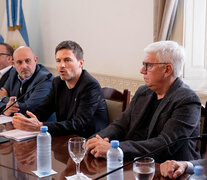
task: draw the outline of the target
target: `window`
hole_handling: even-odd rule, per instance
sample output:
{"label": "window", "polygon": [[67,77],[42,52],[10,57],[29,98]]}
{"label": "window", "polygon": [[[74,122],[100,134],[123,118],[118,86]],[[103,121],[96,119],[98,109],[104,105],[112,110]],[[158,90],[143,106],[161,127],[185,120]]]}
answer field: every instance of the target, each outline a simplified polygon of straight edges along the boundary
{"label": "window", "polygon": [[188,84],[195,90],[202,90],[207,89],[207,19],[206,4],[207,6],[206,0],[185,0],[184,3],[184,43],[186,54],[186,59],[184,69],[184,81]]}

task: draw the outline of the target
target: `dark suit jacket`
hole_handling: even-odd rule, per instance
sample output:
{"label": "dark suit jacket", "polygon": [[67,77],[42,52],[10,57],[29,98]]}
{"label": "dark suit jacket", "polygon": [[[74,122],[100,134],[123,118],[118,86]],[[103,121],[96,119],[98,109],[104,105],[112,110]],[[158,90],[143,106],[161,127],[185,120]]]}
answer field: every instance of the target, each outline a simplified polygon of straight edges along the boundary
{"label": "dark suit jacket", "polygon": [[[132,138],[137,127],[142,120],[142,118],[146,112],[154,92],[147,87],[148,86],[143,86],[138,89],[131,102],[129,106],[126,110],[121,116],[119,120],[115,121],[111,124],[105,129],[98,133],[102,137],[107,137],[111,140],[116,139],[120,140],[120,146],[122,149],[126,158],[132,158],[141,156],[151,152],[156,149],[168,144],[182,137],[198,136],[200,132],[199,132],[201,104],[198,96],[186,85],[178,78],[177,78],[168,91],[165,96],[160,103],[152,117],[149,127],[146,131],[148,131],[147,138],[139,137],[143,140],[135,141],[129,140]],[[200,156],[199,152],[196,148],[196,141],[189,140],[188,142],[182,142],[178,143],[174,146],[156,154],[153,155],[157,162],[163,162],[168,159],[183,160],[187,160],[198,159]]]}
{"label": "dark suit jacket", "polygon": [[[40,121],[44,121],[54,112],[56,112],[56,118],[58,122],[44,122],[44,125],[48,126],[49,131],[53,136],[71,134],[76,134],[80,136],[88,137],[94,133],[99,131],[107,126],[109,122],[107,108],[105,100],[100,86],[96,79],[95,79],[86,71],[84,69],[78,81],[73,89],[73,93],[72,97],[68,97],[68,92],[69,90],[64,81],[59,78],[61,77],[56,77],[53,82],[52,88],[47,98],[32,112],[37,116]],[[70,108],[67,110],[68,104],[71,104]]]}
{"label": "dark suit jacket", "polygon": [[13,67],[11,67],[2,77],[0,80],[0,88],[2,88],[7,80],[9,76],[9,74],[11,70]]}
{"label": "dark suit jacket", "polygon": [[[47,80],[43,82],[38,85],[31,91],[30,90],[37,84],[45,79],[47,79],[47,75],[51,73],[42,65],[37,63],[35,71],[30,79],[24,84],[22,88],[24,91],[24,93],[30,91],[29,93],[23,97],[23,98],[20,102],[18,101],[19,107],[20,105],[20,111],[18,112],[25,114],[26,110],[30,111],[40,104],[49,92],[52,85],[53,76],[51,77]],[[4,101],[0,103],[0,110],[4,109],[9,100],[9,97],[13,96],[17,96],[18,98],[21,85],[21,83],[19,79],[18,78],[18,74],[15,67],[10,72],[9,77],[7,81],[4,86],[8,93],[8,97],[4,99]]]}

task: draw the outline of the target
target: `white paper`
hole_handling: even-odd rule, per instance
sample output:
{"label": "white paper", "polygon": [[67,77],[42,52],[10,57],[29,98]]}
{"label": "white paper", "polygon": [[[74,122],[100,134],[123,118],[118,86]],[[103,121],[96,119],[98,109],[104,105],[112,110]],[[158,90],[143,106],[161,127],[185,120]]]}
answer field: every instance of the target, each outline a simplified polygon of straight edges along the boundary
{"label": "white paper", "polygon": [[40,178],[46,177],[49,176],[56,174],[57,174],[57,172],[53,170],[50,170],[52,171],[48,174],[44,175],[40,174],[36,171],[32,171],[34,174]]}
{"label": "white paper", "polygon": [[6,137],[10,139],[13,139],[17,141],[20,141],[32,138],[37,136],[39,132],[39,131],[32,132],[30,131],[23,131],[18,129],[14,129],[14,130],[5,131],[0,133],[0,136],[2,136]]}
{"label": "white paper", "polygon": [[7,122],[12,122],[12,117],[10,116],[0,115],[0,124],[9,123]]}

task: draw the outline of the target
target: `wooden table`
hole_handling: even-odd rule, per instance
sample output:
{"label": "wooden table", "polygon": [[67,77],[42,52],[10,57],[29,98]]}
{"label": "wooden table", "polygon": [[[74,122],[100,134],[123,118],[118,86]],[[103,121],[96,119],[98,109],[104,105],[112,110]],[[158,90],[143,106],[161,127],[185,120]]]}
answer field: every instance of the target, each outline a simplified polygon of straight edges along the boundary
{"label": "wooden table", "polygon": [[[31,140],[20,142],[12,141],[5,143],[0,144],[0,179],[5,180],[11,180],[18,179],[25,180],[23,179],[33,180],[33,179],[37,180],[37,178],[31,171],[36,170],[36,164],[37,166],[36,157],[36,139],[31,139]],[[68,139],[72,136],[63,136],[59,137],[52,137],[52,168],[59,173],[57,174],[45,179],[58,180],[64,180],[66,176],[70,176],[75,174],[75,164],[70,157],[68,151]],[[81,172],[87,176],[93,179],[105,173],[106,173],[106,159],[97,159],[90,155],[87,155],[81,163]],[[132,165],[124,168],[124,180],[134,180],[132,169]],[[167,178],[161,177],[159,169],[159,164],[156,164],[156,171],[155,175],[154,180],[164,180]],[[183,175],[181,179],[183,180],[188,178],[188,175]],[[106,179],[105,177],[101,179]]]}

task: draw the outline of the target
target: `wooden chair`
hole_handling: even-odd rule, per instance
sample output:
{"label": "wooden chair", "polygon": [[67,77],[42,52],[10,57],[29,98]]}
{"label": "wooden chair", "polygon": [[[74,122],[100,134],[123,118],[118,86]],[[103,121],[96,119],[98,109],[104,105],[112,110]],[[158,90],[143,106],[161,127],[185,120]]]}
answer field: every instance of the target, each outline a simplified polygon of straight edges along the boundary
{"label": "wooden chair", "polygon": [[[207,101],[204,108],[204,106],[201,107],[201,114],[200,129],[200,134],[204,134],[207,133]],[[202,154],[203,156],[206,151],[206,146],[207,144],[206,139],[202,139],[199,143],[198,141],[198,146],[200,149],[201,156]]]}
{"label": "wooden chair", "polygon": [[109,116],[110,122],[119,118],[122,112],[126,109],[129,104],[130,100],[130,90],[126,89],[124,89],[123,93],[117,90],[110,87],[104,87],[103,86],[102,91],[106,100]]}

